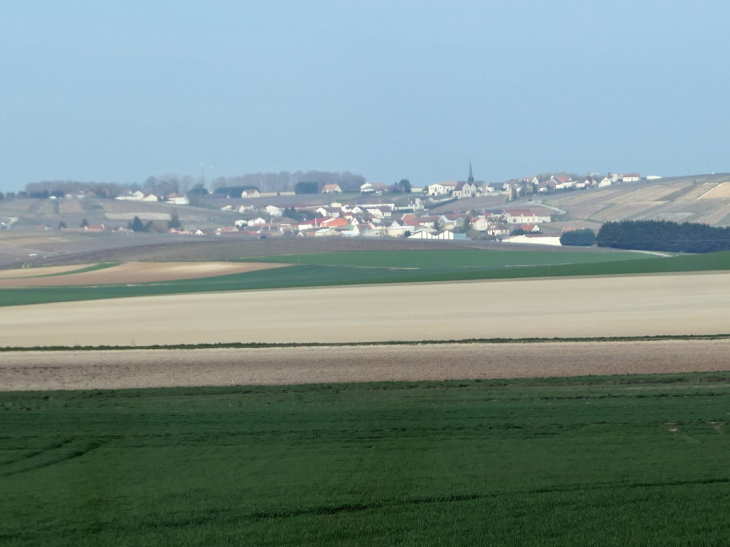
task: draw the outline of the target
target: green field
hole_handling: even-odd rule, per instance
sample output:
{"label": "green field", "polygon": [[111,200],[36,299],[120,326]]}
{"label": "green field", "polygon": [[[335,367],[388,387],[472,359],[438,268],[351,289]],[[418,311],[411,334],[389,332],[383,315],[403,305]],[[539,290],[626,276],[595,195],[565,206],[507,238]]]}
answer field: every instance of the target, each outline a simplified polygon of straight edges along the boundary
{"label": "green field", "polygon": [[559,251],[496,251],[466,250],[434,250],[432,251],[353,251],[303,254],[299,255],[281,255],[256,259],[262,262],[282,262],[311,265],[368,268],[402,268],[424,270],[496,269],[515,267],[576,264],[584,264],[647,259],[651,255],[629,252],[581,252]]}
{"label": "green field", "polygon": [[[128,285],[71,286],[12,289],[0,289],[0,306],[97,299],[220,291],[385,283],[428,282],[548,277],[640,274],[730,270],[730,252],[726,252],[659,258],[637,253],[561,253],[578,261],[610,257],[611,261],[542,265],[537,261],[549,259],[542,255],[559,254],[550,252],[534,252],[537,256],[530,259],[531,252],[465,251],[468,257],[461,256],[459,251],[427,251],[412,256],[407,251],[391,254],[381,252],[361,261],[372,266],[360,267],[354,255],[369,253],[336,253],[314,256],[308,260],[323,262],[349,261],[349,265],[297,264],[284,268],[198,279]],[[443,253],[456,253],[453,261],[446,264]],[[279,257],[262,257],[259,261],[285,260]],[[631,259],[614,260],[613,257],[630,255]],[[287,255],[286,260],[297,261],[297,255]],[[342,260],[336,255],[346,255]]]}
{"label": "green field", "polygon": [[0,544],[10,546],[353,545],[535,545],[539,546],[634,545],[727,545],[730,529],[727,512],[730,496],[729,373],[530,380],[368,384],[0,394]]}

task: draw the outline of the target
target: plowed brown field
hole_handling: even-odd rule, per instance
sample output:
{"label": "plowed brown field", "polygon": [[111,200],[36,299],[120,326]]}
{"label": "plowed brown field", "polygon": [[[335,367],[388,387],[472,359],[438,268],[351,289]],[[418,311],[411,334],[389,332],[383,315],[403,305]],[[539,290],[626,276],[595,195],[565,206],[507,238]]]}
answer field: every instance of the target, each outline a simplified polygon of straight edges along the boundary
{"label": "plowed brown field", "polygon": [[730,370],[730,340],[707,341],[577,342],[512,344],[455,344],[433,345],[272,348],[254,349],[84,351],[3,353],[0,362],[0,390],[110,389],[188,386],[258,385],[377,381],[402,381],[570,376]]}
{"label": "plowed brown field", "polygon": [[[0,277],[0,288],[82,285],[117,284],[169,281],[185,279],[192,279],[255,271],[286,266],[286,264],[251,263],[213,262],[173,263],[128,263],[103,269],[77,273],[69,273],[65,275],[55,275],[51,277],[33,277],[10,279],[10,275]],[[64,267],[68,270],[77,270],[81,268],[77,265],[70,267]],[[35,269],[35,271],[46,270],[58,270],[52,267]],[[14,270],[18,272],[32,271],[34,270]],[[47,273],[60,273],[56,271]]]}

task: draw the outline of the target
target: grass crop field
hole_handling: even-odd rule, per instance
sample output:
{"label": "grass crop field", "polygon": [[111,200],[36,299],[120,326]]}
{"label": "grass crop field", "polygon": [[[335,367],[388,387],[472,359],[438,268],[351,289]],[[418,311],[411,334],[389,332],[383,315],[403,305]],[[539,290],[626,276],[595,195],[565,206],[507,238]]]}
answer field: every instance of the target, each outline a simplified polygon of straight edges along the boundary
{"label": "grass crop field", "polygon": [[535,545],[540,546],[725,545],[730,534],[726,503],[730,494],[729,449],[730,394],[729,373],[526,380],[159,389],[122,391],[20,392],[0,393],[0,543],[7,546],[186,545]]}
{"label": "grass crop field", "polygon": [[613,252],[609,253],[587,252],[582,253],[559,251],[489,251],[467,250],[437,250],[433,251],[357,251],[278,256],[261,259],[263,261],[326,266],[369,268],[396,268],[426,270],[495,269],[515,267],[599,263],[647,259],[647,255],[625,252]]}
{"label": "grass crop field", "polygon": [[[204,278],[151,283],[0,289],[0,307],[27,304],[202,292],[367,284],[429,282],[492,279],[517,279],[539,277],[618,275],[730,270],[730,252],[660,258],[638,253],[517,252],[481,251],[409,251],[397,252],[383,252],[328,253],[316,254],[309,257],[295,255],[264,257],[255,260],[265,262],[295,263],[292,267]],[[546,260],[557,261],[545,265]],[[558,255],[557,259],[546,255]]]}

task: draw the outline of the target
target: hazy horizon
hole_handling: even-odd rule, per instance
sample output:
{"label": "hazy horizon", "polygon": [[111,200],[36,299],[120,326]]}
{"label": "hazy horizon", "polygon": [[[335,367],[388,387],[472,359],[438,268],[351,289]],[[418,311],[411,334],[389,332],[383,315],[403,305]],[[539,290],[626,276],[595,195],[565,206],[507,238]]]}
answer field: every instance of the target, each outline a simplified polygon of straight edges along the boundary
{"label": "hazy horizon", "polygon": [[726,59],[730,48],[725,38],[730,5],[716,0],[690,7],[681,2],[613,2],[609,5],[589,5],[579,2],[397,2],[310,2],[276,1],[261,3],[224,1],[196,6],[163,1],[152,5],[134,0],[117,6],[71,1],[22,3],[0,7],[0,102],[0,191],[19,190],[25,183],[43,180],[143,181],[146,177],[171,172],[196,176],[205,162],[207,178],[247,173],[307,170],[350,171],[380,183],[408,178],[416,186],[466,176],[470,160],[477,180],[502,180],[550,171],[637,172],[667,176],[730,171],[730,117],[725,99],[730,77]]}

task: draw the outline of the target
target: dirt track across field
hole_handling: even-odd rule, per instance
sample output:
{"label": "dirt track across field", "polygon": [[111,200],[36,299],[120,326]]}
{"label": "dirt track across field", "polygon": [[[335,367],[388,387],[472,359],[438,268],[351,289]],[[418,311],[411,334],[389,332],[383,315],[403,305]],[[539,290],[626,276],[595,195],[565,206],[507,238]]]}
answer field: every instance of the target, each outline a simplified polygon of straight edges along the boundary
{"label": "dirt track across field", "polygon": [[561,342],[539,343],[349,346],[245,349],[77,351],[53,352],[13,352],[0,354],[0,390],[110,389],[189,386],[267,385],[350,382],[472,379],[631,374],[730,370],[730,340],[698,341],[600,342]]}
{"label": "dirt track across field", "polygon": [[[0,278],[0,288],[67,286],[155,282],[202,278],[255,271],[287,266],[287,264],[217,262],[188,262],[148,263],[132,262],[97,270],[46,277],[27,277],[11,279],[13,270],[2,271],[5,278]],[[56,267],[36,268],[37,276],[52,273],[60,274]],[[65,266],[71,270],[79,270],[79,266],[71,267]],[[16,272],[26,272],[34,270],[27,269]]]}
{"label": "dirt track across field", "polygon": [[210,343],[335,343],[513,338],[583,338],[664,335],[710,335],[730,333],[730,273],[570,278],[353,286],[276,290],[204,293],[0,307],[0,347],[65,346],[141,346]]}

